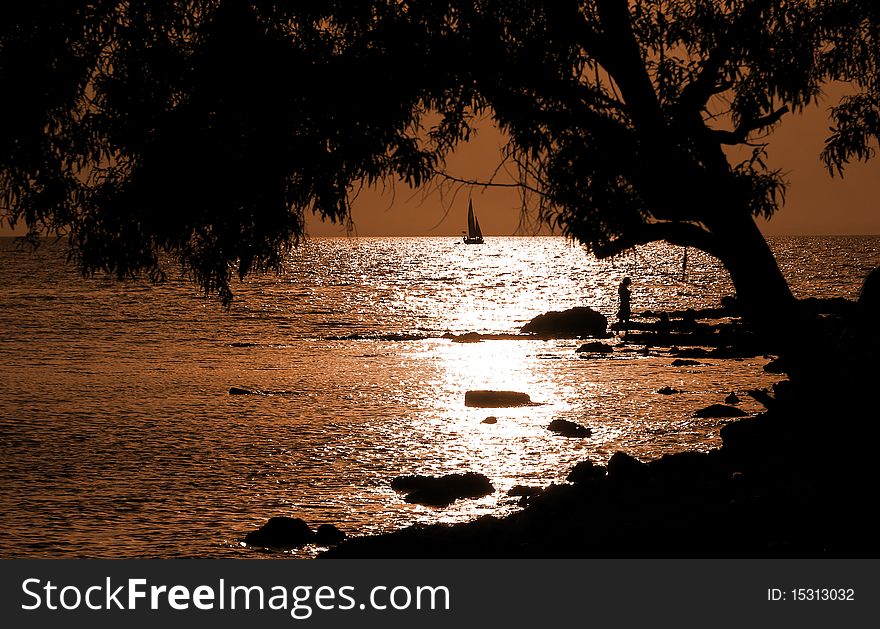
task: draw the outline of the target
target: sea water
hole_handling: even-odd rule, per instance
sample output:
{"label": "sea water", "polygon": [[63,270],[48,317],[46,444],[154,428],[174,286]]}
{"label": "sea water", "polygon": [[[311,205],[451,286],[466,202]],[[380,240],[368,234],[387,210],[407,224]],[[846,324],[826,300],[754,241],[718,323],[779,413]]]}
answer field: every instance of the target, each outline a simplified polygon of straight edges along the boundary
{"label": "sea water", "polygon": [[[240,539],[275,515],[301,517],[314,527],[328,522],[353,535],[390,531],[417,522],[455,522],[517,509],[505,492],[515,485],[542,486],[562,482],[573,464],[588,458],[600,464],[620,450],[646,461],[671,452],[717,448],[723,420],[693,418],[693,411],[739,391],[744,411],[757,414],[762,408],[742,392],[780,380],[762,370],[766,357],[703,361],[694,367],[671,367],[668,352],[618,352],[600,361],[580,358],[575,340],[499,340],[456,344],[443,335],[471,332],[512,334],[537,313],[587,305],[613,319],[620,279],[633,278],[633,312],[708,307],[733,291],[726,274],[715,261],[691,250],[685,267],[681,248],[657,244],[611,261],[597,261],[578,246],[556,237],[489,238],[482,246],[466,246],[455,238],[315,238],[293,252],[282,274],[259,276],[234,285],[235,301],[229,310],[202,295],[185,279],[173,278],[161,285],[102,277],[81,278],[65,261],[64,247],[48,242],[35,253],[19,249],[12,239],[0,239],[0,557],[264,557]],[[792,237],[771,240],[781,267],[798,297],[856,297],[864,275],[880,263],[880,237]],[[443,474],[471,471],[487,474],[497,491],[441,509],[407,504],[390,487],[390,479],[401,474]],[[463,405],[466,390],[505,389],[525,392],[541,405],[508,409],[477,409]],[[593,429],[590,438],[565,438],[546,430],[552,419],[570,419]],[[229,395],[231,386],[260,390],[262,395]],[[683,391],[677,395],[658,395],[664,385]],[[314,547],[293,553],[309,557]]]}

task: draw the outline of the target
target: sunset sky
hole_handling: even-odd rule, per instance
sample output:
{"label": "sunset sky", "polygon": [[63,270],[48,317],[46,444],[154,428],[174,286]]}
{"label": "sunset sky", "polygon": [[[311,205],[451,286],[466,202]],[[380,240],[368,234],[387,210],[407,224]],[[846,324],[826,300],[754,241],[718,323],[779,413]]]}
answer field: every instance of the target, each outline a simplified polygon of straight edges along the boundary
{"label": "sunset sky", "polygon": [[[830,177],[818,157],[828,132],[827,104],[819,104],[800,114],[788,114],[770,139],[770,166],[783,169],[790,184],[784,208],[768,223],[762,221],[762,230],[769,235],[785,235],[880,234],[880,161],[850,164],[843,179]],[[400,183],[362,191],[354,205],[355,234],[362,236],[393,235],[459,235],[465,227],[468,195],[472,198],[485,235],[510,235],[526,233],[520,229],[519,195],[515,190],[502,188],[465,188],[449,184],[424,190],[414,190]],[[457,151],[447,163],[447,172],[455,177],[487,181],[500,161],[499,147],[504,143],[500,134],[488,120],[481,123],[477,136]],[[312,236],[345,235],[347,230],[342,226],[323,223],[309,216],[308,233]],[[4,226],[0,230],[0,235],[10,235],[10,230]]]}
{"label": "sunset sky", "polygon": [[[762,230],[768,235],[801,235],[880,234],[880,162],[854,163],[845,171],[845,179],[831,177],[818,157],[828,133],[827,104],[819,104],[800,114],[788,114],[770,138],[769,163],[773,168],[781,168],[790,183],[784,208],[769,222],[761,221]],[[353,215],[357,235],[364,236],[387,235],[459,235],[466,226],[468,189],[448,185],[429,193],[399,185],[363,191],[354,206]],[[504,138],[486,120],[475,139],[458,150],[447,165],[447,172],[457,178],[487,180],[500,162],[499,148]],[[514,190],[473,188],[470,192],[485,235],[511,235],[519,233],[519,195]],[[344,235],[346,229],[314,220],[308,224],[311,236]]]}

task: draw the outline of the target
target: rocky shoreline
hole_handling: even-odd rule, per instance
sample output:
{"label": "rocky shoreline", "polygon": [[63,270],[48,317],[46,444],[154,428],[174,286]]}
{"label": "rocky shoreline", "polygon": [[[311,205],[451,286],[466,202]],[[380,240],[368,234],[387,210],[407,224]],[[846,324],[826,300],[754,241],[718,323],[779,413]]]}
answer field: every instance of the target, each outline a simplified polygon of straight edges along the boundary
{"label": "rocky shoreline", "polygon": [[[746,557],[880,557],[873,503],[878,478],[876,408],[871,384],[876,381],[876,332],[872,339],[846,340],[857,305],[843,300],[810,300],[803,305],[817,315],[818,326],[811,335],[809,357],[771,392],[755,392],[767,411],[755,417],[736,420],[721,429],[722,447],[707,453],[684,452],[643,463],[621,452],[613,455],[606,468],[585,461],[574,468],[565,485],[554,485],[524,499],[524,510],[503,518],[487,516],[465,524],[415,525],[389,534],[350,539],[323,553],[321,558],[578,557],[721,558]],[[755,338],[742,322],[730,319],[733,303],[715,312],[673,313],[643,326],[637,335],[651,334],[650,344],[679,343],[678,335],[698,336],[712,343],[696,343],[731,353],[762,352]],[[725,321],[716,325],[699,323],[708,315]],[[633,334],[641,342],[650,340]]]}
{"label": "rocky shoreline", "polygon": [[753,557],[872,557],[880,555],[873,504],[878,474],[873,458],[845,435],[828,435],[835,429],[814,416],[804,416],[805,409],[785,393],[771,398],[771,409],[761,415],[731,423],[722,430],[723,447],[706,453],[684,452],[644,463],[620,452],[612,456],[606,468],[585,461],[572,470],[565,485],[552,485],[535,495],[523,497],[524,510],[503,518],[486,517],[460,525],[416,525],[385,535],[350,539],[320,555],[324,558],[577,557],[716,558]]}
{"label": "rocky shoreline", "polygon": [[[622,452],[615,453],[604,467],[585,460],[571,470],[566,483],[542,488],[522,488],[519,494],[523,510],[505,517],[486,516],[465,524],[418,524],[387,534],[345,539],[319,556],[325,558],[613,557],[696,558],[769,557],[871,557],[880,555],[873,504],[878,474],[874,453],[878,434],[871,386],[877,378],[876,334],[870,342],[852,338],[855,302],[810,300],[804,304],[817,323],[805,340],[811,351],[798,352],[796,363],[790,359],[770,362],[767,371],[790,375],[770,390],[749,393],[767,409],[763,414],[734,420],[721,430],[722,446],[707,453],[683,452],[643,463]],[[775,349],[761,342],[737,315],[734,302],[717,309],[671,313],[646,313],[631,327],[626,344],[671,347],[674,355],[721,358],[767,355]],[[727,417],[737,417],[736,400],[730,397],[727,404],[694,412],[728,413]],[[584,350],[600,355],[605,351],[596,345]]]}
{"label": "rocky shoreline", "polygon": [[772,412],[728,426],[722,448],[705,454],[686,452],[643,463],[621,452],[612,456],[606,469],[587,463],[573,469],[569,484],[551,486],[536,496],[523,498],[528,504],[522,511],[504,518],[485,517],[469,523],[453,525],[417,525],[386,535],[351,539],[322,554],[323,558],[576,557],[730,558],[735,557],[848,557],[877,556],[878,550],[869,492],[877,473],[869,483],[864,470],[833,468],[802,451],[795,457],[790,450],[794,435],[778,412]]}

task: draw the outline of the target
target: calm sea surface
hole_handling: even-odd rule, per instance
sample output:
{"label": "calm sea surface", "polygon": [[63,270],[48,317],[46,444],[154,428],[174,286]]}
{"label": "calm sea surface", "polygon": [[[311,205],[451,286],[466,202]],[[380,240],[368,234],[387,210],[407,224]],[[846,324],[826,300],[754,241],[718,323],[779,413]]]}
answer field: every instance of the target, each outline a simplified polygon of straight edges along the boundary
{"label": "calm sea surface", "polygon": [[[693,410],[720,401],[729,392],[770,385],[776,379],[761,371],[767,359],[711,360],[699,367],[672,368],[668,354],[618,353],[606,360],[579,360],[576,341],[488,341],[463,345],[441,338],[445,332],[512,332],[539,313],[586,304],[614,318],[617,284],[626,274],[633,278],[633,311],[712,306],[733,289],[717,264],[691,250],[686,277],[682,277],[682,249],[657,245],[609,262],[598,262],[561,238],[489,238],[485,246],[464,246],[455,238],[316,239],[294,252],[285,275],[257,277],[235,286],[236,300],[230,311],[202,298],[185,279],[160,285],[82,277],[65,265],[63,248],[48,244],[35,253],[17,250],[11,238],[0,243],[0,557],[261,557],[238,540],[274,515],[300,516],[313,526],[331,522],[352,535],[385,531],[417,522],[460,521],[516,508],[505,494],[512,485],[560,483],[574,463],[587,458],[603,463],[618,449],[647,460],[675,450],[716,448],[722,420],[692,419]],[[798,296],[856,297],[864,274],[880,263],[880,237],[810,238],[773,239],[779,262]],[[439,509],[406,504],[388,485],[394,475],[466,472],[486,473],[498,491],[492,496]],[[525,391],[543,405],[516,409],[476,409],[464,407],[464,392],[481,388]],[[593,428],[591,439],[565,439],[545,429],[555,417],[573,420]],[[269,395],[230,396],[230,386],[257,388]],[[667,384],[686,393],[664,397],[655,391]],[[747,398],[742,408],[756,413],[761,409]],[[480,422],[491,414],[499,420],[492,426]]]}

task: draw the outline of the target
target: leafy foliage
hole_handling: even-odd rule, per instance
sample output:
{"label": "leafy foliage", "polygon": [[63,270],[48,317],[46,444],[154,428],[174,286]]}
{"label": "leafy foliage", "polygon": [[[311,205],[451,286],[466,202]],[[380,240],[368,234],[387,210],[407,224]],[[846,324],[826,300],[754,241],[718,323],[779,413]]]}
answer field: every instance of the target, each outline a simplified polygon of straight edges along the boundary
{"label": "leafy foliage", "polygon": [[[154,0],[150,2],[43,0],[0,5],[0,85],[6,95],[0,137],[0,211],[7,222],[27,224],[32,238],[46,231],[69,238],[71,254],[86,274],[100,269],[124,277],[143,272],[162,277],[162,253],[171,253],[205,290],[229,302],[231,277],[280,267],[288,249],[302,237],[308,211],[331,221],[350,221],[350,199],[359,186],[392,176],[419,187],[442,171],[445,154],[471,136],[474,117],[488,111],[510,138],[505,155],[518,169],[524,193],[543,218],[605,256],[656,238],[696,246],[725,259],[731,255],[732,222],[773,215],[784,199],[785,182],[762,162],[767,135],[788,113],[815,103],[827,82],[848,81],[853,90],[830,111],[834,126],[823,156],[830,170],[840,174],[847,161],[872,157],[880,130],[880,78],[877,4],[868,0],[563,0],[541,3],[524,0],[340,0],[292,3],[282,0]],[[729,146],[750,146],[750,158],[732,163]]]}
{"label": "leafy foliage", "polygon": [[349,193],[358,182],[372,182],[392,173],[420,186],[433,172],[441,155],[468,132],[463,115],[449,116],[434,142],[419,142],[421,118],[428,107],[467,101],[467,89],[447,80],[451,88],[433,91],[416,80],[448,26],[423,24],[396,2],[308,3],[164,0],[147,3],[111,2],[6,3],[1,10],[0,79],[8,98],[0,144],[0,170],[3,212],[10,222],[24,220],[34,236],[44,230],[69,237],[72,252],[86,273],[101,269],[125,277],[143,270],[161,276],[160,252],[172,252],[206,290],[228,300],[230,276],[279,267],[288,247],[303,235],[304,213],[310,210],[331,221],[345,221],[349,215]]}
{"label": "leafy foliage", "polygon": [[[869,2],[793,2],[641,0],[628,3],[600,0],[580,3],[496,3],[485,14],[498,16],[499,31],[511,34],[514,47],[502,56],[515,59],[519,50],[530,56],[530,64],[497,76],[487,97],[501,124],[512,135],[509,150],[528,182],[527,190],[541,192],[537,199],[545,219],[592,247],[599,255],[611,255],[635,244],[659,238],[695,245],[719,256],[722,250],[715,241],[726,238],[726,220],[717,225],[719,213],[772,217],[784,201],[785,183],[781,171],[769,169],[764,162],[767,137],[786,114],[816,103],[826,83],[846,79],[858,90],[832,111],[837,125],[824,154],[829,167],[841,171],[849,159],[870,157],[879,134],[876,5]],[[745,160],[731,163],[730,146],[751,147]]]}

